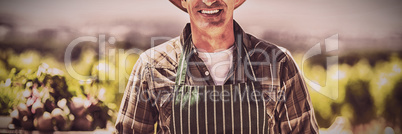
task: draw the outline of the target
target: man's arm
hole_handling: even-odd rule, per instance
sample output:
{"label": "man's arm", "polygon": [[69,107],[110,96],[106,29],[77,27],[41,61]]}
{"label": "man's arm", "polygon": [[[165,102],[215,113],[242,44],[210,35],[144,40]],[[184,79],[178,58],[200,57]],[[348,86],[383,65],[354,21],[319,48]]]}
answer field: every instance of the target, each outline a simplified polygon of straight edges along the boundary
{"label": "man's arm", "polygon": [[314,133],[318,133],[319,129],[316,121],[313,107],[311,101],[310,96],[301,72],[300,71],[289,53],[287,53],[286,56],[285,61],[281,63],[281,68],[280,72],[281,78],[281,93],[284,93],[285,97],[279,103],[277,108],[276,125],[277,130],[281,133],[307,133],[311,134]]}
{"label": "man's arm", "polygon": [[147,86],[147,82],[145,79],[147,72],[147,70],[144,65],[140,57],[135,65],[131,74],[121,103],[120,108],[116,122],[115,126],[117,133],[154,133],[154,125],[157,120],[157,116],[158,114],[157,110],[150,100],[149,92]]}

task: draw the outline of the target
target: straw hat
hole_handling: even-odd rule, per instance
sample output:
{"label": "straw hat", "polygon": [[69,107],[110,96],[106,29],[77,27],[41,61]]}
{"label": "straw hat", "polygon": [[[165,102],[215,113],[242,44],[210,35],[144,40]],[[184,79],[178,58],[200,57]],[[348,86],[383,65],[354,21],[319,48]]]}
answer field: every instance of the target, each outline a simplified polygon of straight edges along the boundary
{"label": "straw hat", "polygon": [[[185,12],[187,12],[187,9],[182,6],[181,1],[182,0],[168,0],[171,2],[177,7],[184,11]],[[241,2],[239,4],[235,5],[235,9],[241,5],[246,1],[244,0],[240,0]]]}

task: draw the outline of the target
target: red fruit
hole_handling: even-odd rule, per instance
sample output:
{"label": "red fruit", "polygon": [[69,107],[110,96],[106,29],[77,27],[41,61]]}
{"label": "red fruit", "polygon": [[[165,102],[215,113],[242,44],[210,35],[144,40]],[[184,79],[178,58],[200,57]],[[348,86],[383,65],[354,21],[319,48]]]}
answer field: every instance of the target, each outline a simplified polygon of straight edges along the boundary
{"label": "red fruit", "polygon": [[32,114],[29,110],[26,104],[22,103],[20,103],[17,107],[20,119],[21,121],[22,117],[27,116],[31,116]]}
{"label": "red fruit", "polygon": [[58,129],[59,130],[64,131],[69,130],[71,126],[71,122],[68,117],[68,116],[64,111],[59,108],[56,108],[52,111],[51,116],[52,114],[52,119],[56,122],[56,126]]}
{"label": "red fruit", "polygon": [[21,125],[23,129],[28,130],[33,130],[34,128],[33,120],[31,119],[27,116],[23,116],[21,120],[19,121],[21,121]]}
{"label": "red fruit", "polygon": [[44,112],[42,116],[39,116],[39,117],[35,119],[35,125],[39,131],[53,131],[54,129],[52,121],[52,117],[50,113],[48,112]]}
{"label": "red fruit", "polygon": [[54,119],[63,118],[63,111],[59,108],[55,108],[51,113],[51,114]]}
{"label": "red fruit", "polygon": [[53,111],[56,107],[56,106],[53,102],[48,99],[47,99],[44,104],[46,112],[47,111]]}
{"label": "red fruit", "polygon": [[34,114],[39,114],[37,115],[43,114],[44,110],[45,111],[43,103],[41,103],[40,99],[37,99],[33,105],[32,104],[31,112]]}
{"label": "red fruit", "polygon": [[76,97],[74,97],[73,99],[72,97],[72,102],[68,104],[70,109],[70,111],[74,116],[79,117],[83,116],[83,115],[86,110],[84,106],[85,101],[84,100],[84,99]]}
{"label": "red fruit", "polygon": [[79,118],[75,118],[75,120],[73,122],[73,130],[84,131],[89,131],[93,130],[91,126],[92,126],[92,118],[88,115],[86,116],[84,116]]}

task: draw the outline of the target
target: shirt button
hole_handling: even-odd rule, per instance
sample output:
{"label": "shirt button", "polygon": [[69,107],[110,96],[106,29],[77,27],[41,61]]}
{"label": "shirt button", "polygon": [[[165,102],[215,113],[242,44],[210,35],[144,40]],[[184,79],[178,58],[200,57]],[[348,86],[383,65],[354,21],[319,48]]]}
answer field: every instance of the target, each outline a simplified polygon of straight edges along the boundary
{"label": "shirt button", "polygon": [[205,74],[206,75],[208,76],[209,75],[209,71],[206,71]]}

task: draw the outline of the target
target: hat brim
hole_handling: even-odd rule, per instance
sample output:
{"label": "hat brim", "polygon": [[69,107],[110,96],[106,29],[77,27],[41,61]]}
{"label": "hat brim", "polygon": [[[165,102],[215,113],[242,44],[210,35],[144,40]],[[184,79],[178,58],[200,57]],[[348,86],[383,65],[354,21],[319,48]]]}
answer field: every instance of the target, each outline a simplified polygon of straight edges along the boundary
{"label": "hat brim", "polygon": [[[169,0],[170,2],[174,4],[174,5],[180,9],[185,12],[187,12],[187,9],[182,6],[181,1],[182,0]],[[245,2],[245,0],[241,0],[241,2],[239,4],[235,5],[235,10],[237,8]]]}

